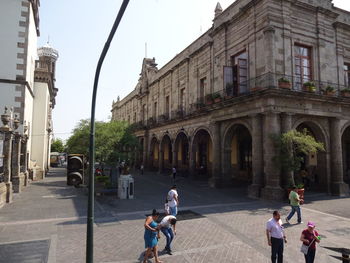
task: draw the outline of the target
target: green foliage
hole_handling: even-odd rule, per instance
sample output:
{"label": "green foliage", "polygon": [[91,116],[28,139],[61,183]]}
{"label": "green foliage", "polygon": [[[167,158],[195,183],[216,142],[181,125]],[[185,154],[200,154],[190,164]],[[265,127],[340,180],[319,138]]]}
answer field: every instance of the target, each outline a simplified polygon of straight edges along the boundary
{"label": "green foliage", "polygon": [[219,92],[214,93],[212,95],[212,99],[216,99],[221,98],[221,96]]}
{"label": "green foliage", "polygon": [[309,82],[305,82],[303,85],[306,87],[310,87],[308,88],[312,87],[316,87],[315,83],[313,82],[307,81]]}
{"label": "green foliage", "polygon": [[329,84],[326,88],[326,91],[329,92],[333,92],[335,90],[334,87],[330,86]]}
{"label": "green foliage", "polygon": [[109,176],[96,176],[95,178],[97,182],[104,183],[110,182],[109,181]]}
{"label": "green foliage", "polygon": [[282,78],[278,79],[278,82],[289,83],[290,83],[290,80],[285,77],[280,77]]}
{"label": "green foliage", "polygon": [[304,188],[304,184],[300,183],[301,184],[298,184],[295,186],[299,189],[303,189]]}
{"label": "green foliage", "polygon": [[58,139],[53,140],[51,144],[51,152],[57,152],[61,153],[64,152],[65,147],[64,146],[63,141],[61,139],[57,138]]}
{"label": "green foliage", "polygon": [[[320,151],[325,151],[323,143],[317,142],[313,136],[309,135],[306,129],[301,132],[296,130],[292,130],[288,132],[284,133],[279,136],[273,136],[277,153],[274,159],[279,166],[279,167],[288,172],[300,170],[301,164],[303,160],[302,155],[308,155],[313,153],[315,154]],[[294,183],[294,178],[292,178],[291,183]]]}
{"label": "green foliage", "polygon": [[[133,135],[132,131],[128,123],[124,122],[110,121],[112,122],[95,122],[95,155],[96,161],[113,164],[120,160],[130,160],[131,163],[135,159],[135,154],[139,145],[137,138]],[[73,131],[73,135],[68,139],[67,143],[68,153],[81,153],[88,156],[89,152],[89,142],[90,124],[89,120],[81,120]]]}

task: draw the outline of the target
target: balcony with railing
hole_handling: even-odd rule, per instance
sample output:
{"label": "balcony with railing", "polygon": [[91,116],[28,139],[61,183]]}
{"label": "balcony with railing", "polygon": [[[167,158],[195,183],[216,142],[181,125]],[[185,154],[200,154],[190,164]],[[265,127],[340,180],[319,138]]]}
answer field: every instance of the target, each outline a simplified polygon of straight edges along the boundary
{"label": "balcony with railing", "polygon": [[[226,82],[225,89],[211,93],[197,99],[195,103],[190,104],[188,108],[180,106],[175,110],[171,112],[171,118],[168,112],[157,117],[159,118],[150,118],[147,122],[147,127],[153,127],[194,117],[198,115],[204,114],[209,111],[223,107],[225,107],[238,100],[242,97],[251,94],[258,94],[266,90],[273,89],[288,92],[288,95],[294,94],[297,95],[303,94],[308,95],[317,96],[326,100],[333,98],[343,98],[349,100],[350,104],[350,87],[329,82],[316,81],[312,81],[301,83],[297,77],[279,74],[268,73],[241,83],[235,86],[232,82]],[[144,124],[142,127],[146,127]]]}

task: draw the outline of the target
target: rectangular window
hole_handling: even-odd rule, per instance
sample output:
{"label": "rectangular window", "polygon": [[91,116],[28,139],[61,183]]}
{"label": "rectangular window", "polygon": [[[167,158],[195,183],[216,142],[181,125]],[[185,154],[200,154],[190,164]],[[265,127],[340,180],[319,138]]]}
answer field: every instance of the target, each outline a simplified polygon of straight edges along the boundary
{"label": "rectangular window", "polygon": [[199,102],[204,103],[204,98],[207,84],[207,80],[206,77],[200,79],[199,95]]}
{"label": "rectangular window", "polygon": [[181,110],[184,110],[185,108],[185,88],[184,88],[180,90],[180,101],[179,105]]}
{"label": "rectangular window", "polygon": [[153,113],[153,119],[156,120],[157,114],[157,102],[154,102]]}
{"label": "rectangular window", "polygon": [[311,52],[311,48],[303,46],[297,45],[295,45],[295,50],[294,48],[295,56],[294,54],[295,75],[295,81],[296,89],[301,90],[303,83],[307,82],[312,80],[312,67]]}
{"label": "rectangular window", "polygon": [[144,104],[142,110],[142,120],[144,124],[146,120],[146,104]]}
{"label": "rectangular window", "polygon": [[169,115],[170,107],[169,96],[166,96],[165,101],[165,110],[164,111],[166,116],[168,117]]}
{"label": "rectangular window", "polygon": [[344,84],[346,87],[350,87],[350,64],[346,64],[348,63],[344,64]]}
{"label": "rectangular window", "polygon": [[[232,95],[235,95],[248,92],[247,91],[248,73],[248,53],[245,51],[231,57],[232,71]],[[226,87],[224,88],[227,88],[227,84]]]}

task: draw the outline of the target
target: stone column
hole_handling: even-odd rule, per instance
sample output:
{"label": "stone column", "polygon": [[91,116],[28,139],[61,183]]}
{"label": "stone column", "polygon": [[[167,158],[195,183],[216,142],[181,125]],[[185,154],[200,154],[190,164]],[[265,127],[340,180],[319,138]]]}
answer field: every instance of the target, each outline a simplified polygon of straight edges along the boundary
{"label": "stone column", "polygon": [[12,157],[11,164],[12,164],[11,171],[11,176],[13,187],[13,191],[16,193],[20,193],[22,189],[24,179],[24,175],[20,173],[20,164],[21,144],[21,135],[17,132],[14,136],[12,153]]}
{"label": "stone column", "polygon": [[13,194],[11,178],[11,162],[12,144],[13,134],[11,128],[7,127],[1,127],[0,130],[4,135],[3,152],[4,157],[3,158],[4,178],[4,182],[6,186],[6,202],[9,202],[8,203],[12,202]]}
{"label": "stone column", "polygon": [[210,181],[210,185],[213,187],[220,187],[224,184],[223,179],[221,171],[221,139],[220,128],[221,124],[220,122],[216,122],[212,124],[211,123],[211,128],[213,137],[212,139],[213,153],[212,151],[213,157],[212,176]]}
{"label": "stone column", "polygon": [[22,152],[21,154],[23,154],[21,167],[22,167],[20,172],[23,174],[24,178],[24,186],[28,186],[29,182],[28,164],[28,162],[27,157],[28,159],[27,153],[27,149],[28,137],[27,135],[23,135],[22,140],[22,144],[21,148]]}
{"label": "stone column", "polygon": [[[282,120],[281,125],[281,132],[284,133],[288,132],[288,131],[292,130],[292,118],[293,114],[291,113],[282,113],[281,116]],[[295,185],[294,178],[294,172],[292,171],[282,171],[282,184],[283,188],[287,189],[291,185]]]}
{"label": "stone column", "polygon": [[344,196],[349,195],[349,186],[344,182],[343,177],[343,161],[342,156],[341,131],[340,120],[337,118],[331,118],[330,123],[330,131],[331,153],[331,191],[333,195]]}
{"label": "stone column", "polygon": [[195,151],[195,147],[189,140],[189,173],[191,178],[195,177],[195,153],[196,155]]}
{"label": "stone column", "polygon": [[29,176],[28,169],[27,150],[28,136],[26,135],[24,135],[22,139],[22,145],[21,150],[22,148],[23,159],[22,157],[23,162],[22,166],[21,173],[23,173],[24,177],[24,186],[27,186],[29,183]]}
{"label": "stone column", "polygon": [[251,116],[252,120],[252,174],[253,172],[252,184],[248,188],[248,193],[249,197],[256,198],[260,197],[260,191],[263,186],[263,137],[263,131],[262,118],[260,114],[256,114]]}
{"label": "stone column", "polygon": [[272,135],[280,135],[281,131],[280,117],[279,113],[275,112],[268,112],[264,114],[263,127],[263,150],[264,168],[265,182],[265,186],[262,190],[262,197],[265,199],[276,200],[280,200],[284,198],[284,192],[280,185],[280,170],[275,163],[273,159],[276,155],[276,151]]}

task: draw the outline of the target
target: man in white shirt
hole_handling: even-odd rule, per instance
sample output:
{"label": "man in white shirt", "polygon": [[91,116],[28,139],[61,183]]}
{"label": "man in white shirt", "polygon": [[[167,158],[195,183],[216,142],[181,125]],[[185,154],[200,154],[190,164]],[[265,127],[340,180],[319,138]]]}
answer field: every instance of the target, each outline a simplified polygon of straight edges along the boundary
{"label": "man in white shirt", "polygon": [[268,221],[266,225],[266,233],[268,244],[271,248],[272,253],[271,257],[272,263],[276,263],[276,258],[278,263],[282,263],[283,261],[283,256],[284,242],[286,243],[287,242],[285,234],[280,217],[280,215],[278,211],[274,211],[273,213],[273,217],[269,220]]}
{"label": "man in white shirt", "polygon": [[176,188],[176,185],[173,185],[169,192],[168,191],[167,197],[170,213],[170,215],[176,216],[178,211],[177,207],[178,207],[179,202],[178,195]]}
{"label": "man in white shirt", "polygon": [[161,232],[165,235],[166,239],[166,244],[165,249],[169,255],[172,255],[171,244],[172,240],[173,242],[174,235],[176,235],[176,227],[175,229],[176,223],[177,221],[175,216],[169,215],[163,218],[159,225],[160,227]]}

